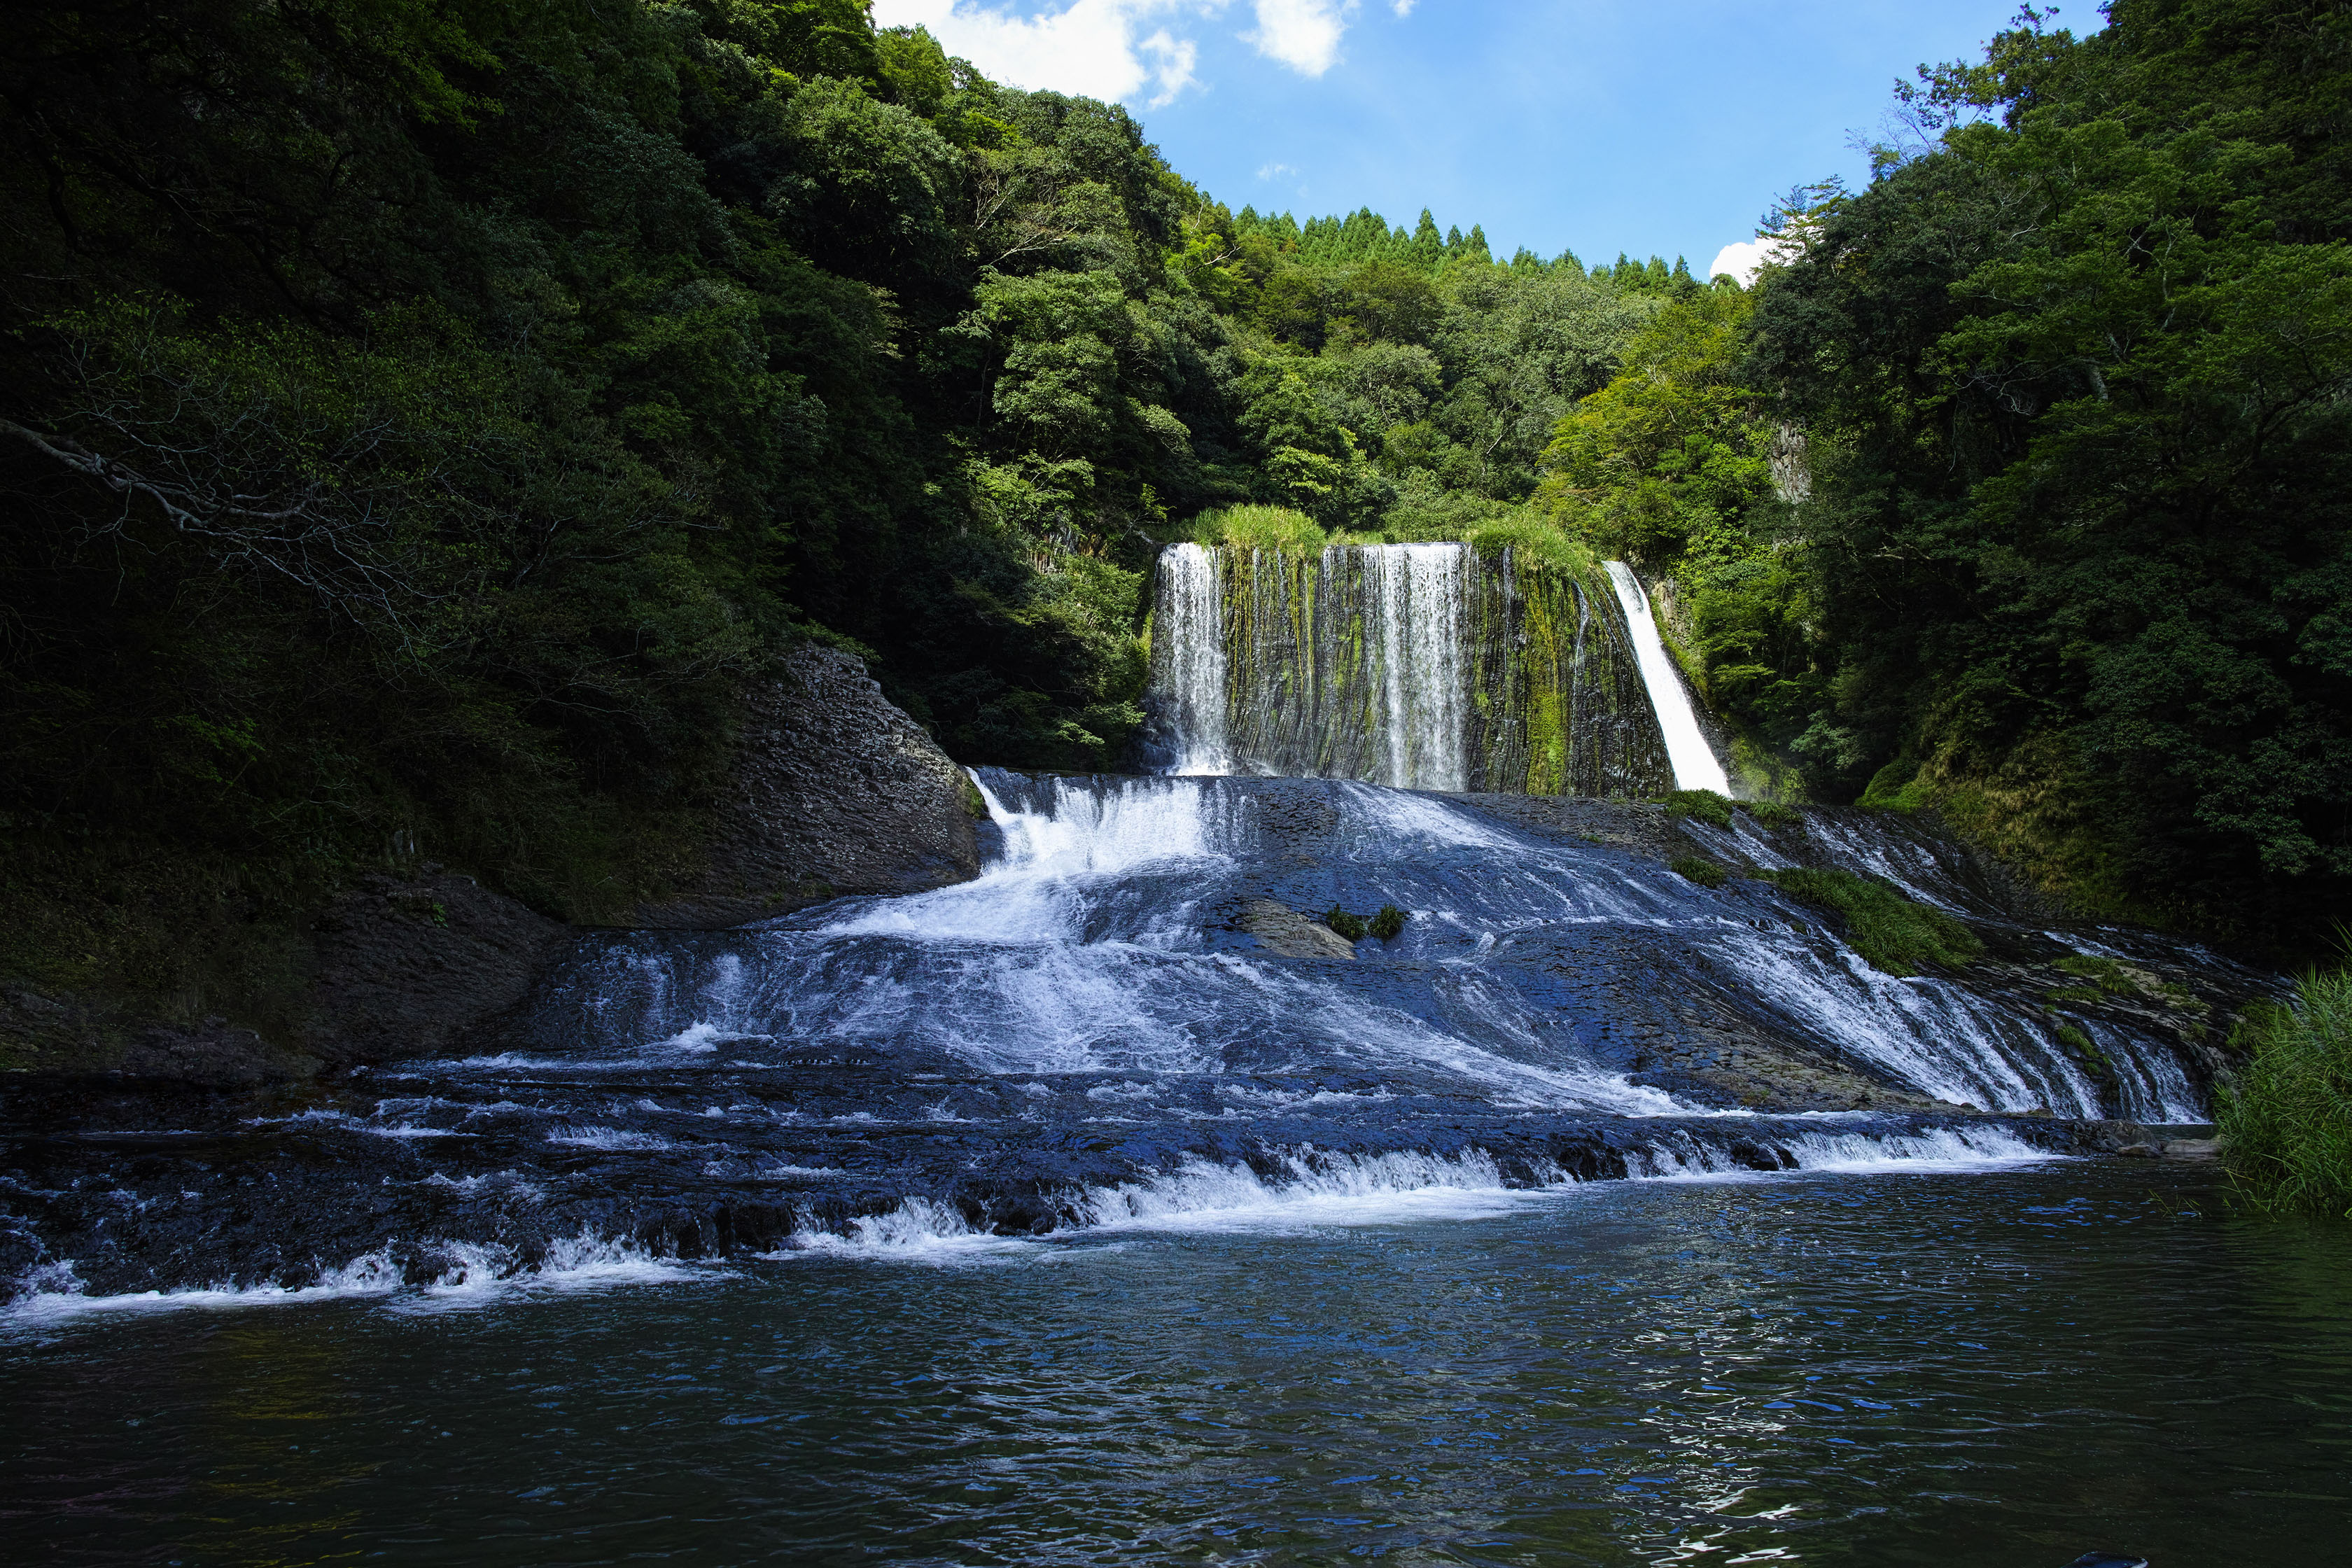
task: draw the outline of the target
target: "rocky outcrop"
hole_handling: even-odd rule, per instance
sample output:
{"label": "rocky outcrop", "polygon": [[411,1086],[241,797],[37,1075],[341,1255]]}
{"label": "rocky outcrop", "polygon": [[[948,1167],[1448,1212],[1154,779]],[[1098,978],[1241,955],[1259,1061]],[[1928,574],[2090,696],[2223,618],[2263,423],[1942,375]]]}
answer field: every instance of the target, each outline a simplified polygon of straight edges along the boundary
{"label": "rocky outcrop", "polygon": [[629,925],[668,929],[724,928],[848,894],[911,892],[970,879],[979,873],[979,798],[969,778],[911,718],[887,701],[857,658],[812,643],[795,650],[747,694],[735,762],[705,847],[705,869],[677,895],[635,910]]}
{"label": "rocky outcrop", "polygon": [[338,897],[314,921],[318,959],[314,1021],[302,1037],[305,1047],[330,1068],[441,1052],[480,1024],[519,1003],[548,963],[573,939],[573,930],[459,875],[429,874],[415,879],[372,877]]}
{"label": "rocky outcrop", "polygon": [[1247,901],[1237,913],[1235,927],[1254,937],[1262,949],[1279,957],[1313,958],[1353,961],[1357,956],[1355,944],[1323,922],[1312,920],[1270,899],[1257,899]]}

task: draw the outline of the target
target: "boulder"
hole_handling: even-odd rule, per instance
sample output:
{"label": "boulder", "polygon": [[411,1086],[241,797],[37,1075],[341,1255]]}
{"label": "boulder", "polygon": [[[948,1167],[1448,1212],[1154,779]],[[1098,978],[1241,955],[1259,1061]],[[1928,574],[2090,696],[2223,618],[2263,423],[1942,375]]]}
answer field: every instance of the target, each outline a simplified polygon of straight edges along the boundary
{"label": "boulder", "polygon": [[545,966],[575,937],[572,929],[460,876],[430,868],[419,877],[373,876],[340,894],[312,921],[318,965],[312,1021],[303,1032],[302,1046],[331,1068],[434,1053],[451,1047],[477,1026],[520,1002]]}
{"label": "boulder", "polygon": [[1318,921],[1309,919],[1270,899],[1253,899],[1243,907],[1236,923],[1265,950],[1279,957],[1331,959],[1353,961],[1357,956],[1355,944]]}
{"label": "boulder", "polygon": [[748,690],[733,764],[703,847],[704,867],[672,897],[638,908],[624,924],[669,930],[739,925],[847,894],[914,892],[970,879],[980,870],[976,821],[983,813],[971,781],[910,717],[888,702],[858,659],[839,650],[807,643],[779,661],[773,674]]}

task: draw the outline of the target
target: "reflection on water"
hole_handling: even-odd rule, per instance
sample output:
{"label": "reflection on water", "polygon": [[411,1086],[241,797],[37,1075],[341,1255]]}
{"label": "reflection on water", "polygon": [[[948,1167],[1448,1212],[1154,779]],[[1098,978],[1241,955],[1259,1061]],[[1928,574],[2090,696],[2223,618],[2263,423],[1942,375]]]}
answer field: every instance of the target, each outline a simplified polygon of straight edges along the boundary
{"label": "reflection on water", "polygon": [[0,1347],[11,1428],[0,1477],[8,1535],[47,1561],[323,1561],[375,1554],[488,1563],[623,1561],[1002,1563],[1404,1562],[2063,1564],[2091,1547],[2130,1548],[2164,1567],[2235,1562],[2335,1537],[2345,1515],[2352,1404],[2352,1263],[2336,1231],[2234,1216],[2205,1177],[2173,1167],[2071,1163],[1971,1174],[1867,1173],[1609,1184],[1349,1226],[1227,1212],[1213,1228],[1145,1226],[1009,1248],[804,1255],[572,1296],[486,1296],[477,1310],[416,1313],[386,1298],[69,1320]]}

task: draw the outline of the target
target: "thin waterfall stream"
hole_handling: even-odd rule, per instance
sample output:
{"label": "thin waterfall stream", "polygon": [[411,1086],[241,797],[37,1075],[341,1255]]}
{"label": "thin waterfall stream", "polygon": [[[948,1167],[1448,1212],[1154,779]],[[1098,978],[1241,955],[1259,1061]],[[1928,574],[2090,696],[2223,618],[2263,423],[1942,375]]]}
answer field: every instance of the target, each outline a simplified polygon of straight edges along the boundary
{"label": "thin waterfall stream", "polygon": [[1706,789],[1727,795],[1732,790],[1723,766],[1702,732],[1679,673],[1665,647],[1644,589],[1631,569],[1622,561],[1604,563],[1625,613],[1642,678],[1660,723],[1678,789]]}

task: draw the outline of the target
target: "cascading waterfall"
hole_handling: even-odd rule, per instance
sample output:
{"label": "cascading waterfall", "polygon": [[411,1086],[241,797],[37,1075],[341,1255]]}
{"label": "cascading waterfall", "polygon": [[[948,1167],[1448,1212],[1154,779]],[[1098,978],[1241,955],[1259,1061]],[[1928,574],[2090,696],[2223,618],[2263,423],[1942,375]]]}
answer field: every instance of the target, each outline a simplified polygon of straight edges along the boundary
{"label": "cascading waterfall", "polygon": [[1700,729],[1681,679],[1662,642],[1645,592],[1630,568],[1624,563],[1612,561],[1606,563],[1631,632],[1641,676],[1659,721],[1678,789],[1707,789],[1725,795],[1731,793],[1727,774]]}
{"label": "cascading waterfall", "polygon": [[[1024,1234],[1143,1218],[1161,1205],[1305,1201],[1350,1185],[1492,1188],[1677,1170],[1773,1169],[1931,1149],[2010,1159],[2083,1135],[2024,1113],[2183,1121],[2204,1109],[2177,1042],[2120,1008],[2082,1023],[2111,1069],[2086,1066],[2040,995],[2001,979],[1900,979],[1868,969],[1817,917],[1759,879],[1703,889],[1652,858],[1428,795],[1336,779],[1038,777],[978,773],[996,852],[977,880],[915,895],[848,899],[734,931],[637,931],[587,937],[490,1050],[378,1068],[302,1110],[236,1110],[219,1135],[278,1150],[258,1186],[184,1121],[130,1166],[114,1142],[45,1142],[10,1180],[39,1196],[39,1230],[0,1241],[36,1264],[25,1289],[99,1294],[239,1282],[276,1291],[342,1287],[288,1264],[289,1235],[320,1260],[376,1258],[369,1280],[442,1281],[576,1266],[545,1237],[620,1247],[600,1268],[877,1235]],[[1855,815],[1828,826],[1821,844],[1841,858],[1895,865],[1956,909],[1969,900],[1912,840]],[[1316,910],[1406,910],[1399,936],[1349,944],[1310,921]],[[2043,963],[2078,951],[2066,938],[2009,927],[2011,959]],[[1782,1113],[1751,1110],[1752,1062],[1769,1058]],[[205,1216],[194,1234],[167,1229],[177,1212]]]}
{"label": "cascading waterfall", "polygon": [[1223,593],[1219,554],[1194,543],[1173,545],[1162,554],[1153,630],[1156,647],[1164,646],[1165,695],[1169,723],[1178,748],[1168,771],[1180,774],[1224,774],[1234,772],[1229,752],[1226,723],[1228,664],[1223,631]]}
{"label": "cascading waterfall", "polygon": [[1654,795],[1674,776],[1612,589],[1573,568],[1451,542],[1330,547],[1315,555],[1179,544],[1162,553],[1156,589],[1145,762],[1164,773],[1350,778],[1410,789]]}

